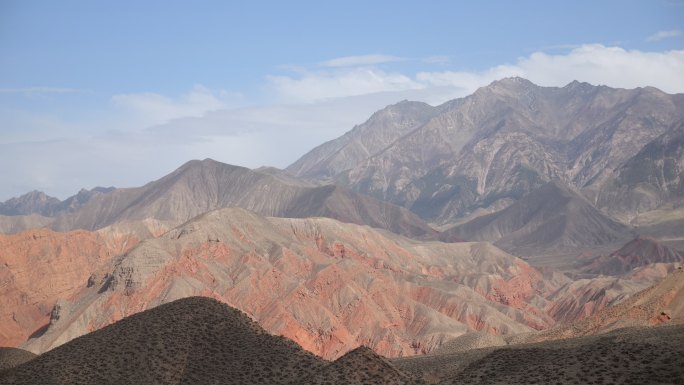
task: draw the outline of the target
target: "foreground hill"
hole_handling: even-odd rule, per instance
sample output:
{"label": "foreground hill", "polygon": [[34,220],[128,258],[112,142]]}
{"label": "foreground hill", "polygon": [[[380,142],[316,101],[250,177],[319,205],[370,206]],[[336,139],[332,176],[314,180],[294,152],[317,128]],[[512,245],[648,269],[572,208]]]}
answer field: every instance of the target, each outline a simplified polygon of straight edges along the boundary
{"label": "foreground hill", "polygon": [[414,379],[399,370],[385,358],[380,356],[367,347],[360,347],[349,352],[335,361],[327,365],[317,372],[307,377],[296,384],[307,385],[373,385],[377,384],[392,385],[419,385],[423,383]]}
{"label": "foreground hill", "polygon": [[418,242],[383,231],[324,218],[294,219],[261,217],[249,211],[233,208],[208,212],[154,239],[145,240],[119,260],[111,270],[92,277],[92,286],[83,289],[78,298],[60,304],[59,319],[53,319],[46,333],[24,345],[34,352],[42,352],[129,315],[166,302],[193,295],[211,296],[245,311],[270,332],[287,336],[308,350],[327,358],[336,358],[361,344],[387,356],[411,355],[432,350],[444,341],[472,330],[506,335],[551,327],[558,321],[546,312],[554,306],[546,299],[571,280],[561,274],[544,275],[525,262],[486,243],[464,243]]}
{"label": "foreground hill", "polygon": [[684,382],[684,325],[647,328],[629,328],[595,336],[578,337],[566,340],[473,350],[468,352],[402,359],[392,362],[402,371],[425,379],[426,383],[443,385],[494,384],[508,385],[523,384],[676,384]]}
{"label": "foreground hill", "polygon": [[677,269],[658,283],[618,303],[608,307],[580,321],[542,331],[501,338],[474,333],[470,333],[448,342],[432,354],[393,360],[394,365],[404,372],[433,384],[512,384],[551,383],[565,384],[584,383],[607,384],[674,384],[684,382],[684,271]]}
{"label": "foreground hill", "polygon": [[238,385],[257,384],[290,384],[324,366],[324,361],[305,351],[288,339],[269,335],[246,315],[237,310],[209,298],[186,298],[131,316],[107,327],[84,336],[42,355],[27,363],[0,373],[0,383],[8,385],[15,384],[65,385],[70,384],[234,384]]}
{"label": "foreground hill", "polygon": [[14,216],[0,217],[0,228],[19,229],[23,224],[32,225],[37,223],[61,231],[76,229],[96,230],[123,221],[131,222],[154,219],[174,227],[200,214],[218,208],[235,206],[245,208],[267,216],[303,217],[326,216],[345,221],[382,228],[401,234],[418,237],[431,235],[436,232],[415,215],[406,209],[335,186],[320,186],[299,180],[281,171],[273,169],[260,169],[252,170],[206,159],[202,161],[190,161],[168,175],[141,187],[106,190],[88,195],[80,203],[56,212],[52,218],[46,220],[42,217],[24,219]]}

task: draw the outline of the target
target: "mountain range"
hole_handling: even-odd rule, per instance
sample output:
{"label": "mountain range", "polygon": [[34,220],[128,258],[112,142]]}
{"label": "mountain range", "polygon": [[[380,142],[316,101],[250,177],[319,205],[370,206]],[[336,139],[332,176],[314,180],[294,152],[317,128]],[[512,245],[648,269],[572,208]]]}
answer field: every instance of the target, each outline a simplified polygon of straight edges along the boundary
{"label": "mountain range", "polygon": [[[163,222],[170,228],[180,224],[195,216],[214,209],[233,206],[245,208],[267,216],[300,217],[326,216],[349,222],[384,228],[397,233],[416,237],[427,236],[436,232],[409,210],[340,187],[329,185],[320,186],[289,176],[285,172],[270,168],[252,170],[206,159],[202,161],[190,161],[172,173],[138,188],[106,189],[97,188],[90,191],[84,191],[61,202],[37,192],[7,201],[0,208],[0,227],[10,228],[15,231],[44,225],[62,232],[76,229],[95,230],[120,222],[153,219]],[[17,216],[12,213],[25,214]]]}
{"label": "mountain range", "polygon": [[[497,211],[553,179],[580,190],[592,203],[623,220],[632,220],[639,212],[654,209],[670,198],[681,198],[678,188],[681,171],[681,128],[684,123],[684,94],[669,95],[651,87],[625,90],[574,82],[564,87],[540,87],[522,78],[507,78],[479,89],[472,95],[433,107],[421,103],[403,102],[386,108],[341,137],[317,147],[287,168],[294,175],[315,180],[328,180],[409,208],[428,221],[444,225],[483,211]],[[652,159],[653,166],[638,167],[641,158]],[[649,193],[640,193],[637,185],[651,183]],[[657,157],[669,159],[667,165],[661,166]],[[650,181],[650,175],[662,175],[659,181]],[[618,193],[626,198],[617,199],[609,198]],[[655,173],[659,167],[667,170]]]}
{"label": "mountain range", "polygon": [[[436,106],[406,100],[382,109],[344,135],[316,147],[284,170],[266,167],[250,169],[206,159],[189,161],[171,173],[137,188],[86,188],[63,201],[36,190],[0,204],[0,346],[18,346],[40,356],[19,350],[0,350],[0,379],[7,383],[116,383],[153,382],[351,384],[382,383],[419,384],[477,383],[484,375],[502,382],[520,382],[528,373],[511,369],[509,376],[490,373],[495,366],[530,365],[529,359],[514,358],[521,350],[538,362],[545,373],[558,369],[568,381],[589,379],[547,360],[563,351],[589,358],[597,348],[623,365],[624,354],[645,360],[658,342],[666,347],[652,367],[669,373],[666,363],[675,361],[681,327],[650,329],[653,325],[682,323],[682,272],[684,240],[684,94],[670,95],[650,87],[626,90],[573,82],[564,87],[541,87],[519,77],[499,80],[467,96]],[[624,369],[607,368],[615,380],[629,378]],[[146,372],[136,365],[123,372],[134,360],[159,369]],[[104,345],[110,358],[93,360],[96,351]],[[556,349],[549,341],[577,337]],[[620,352],[619,341],[631,341],[629,351]],[[633,378],[649,377],[638,366]],[[260,344],[274,351],[262,353]]]}

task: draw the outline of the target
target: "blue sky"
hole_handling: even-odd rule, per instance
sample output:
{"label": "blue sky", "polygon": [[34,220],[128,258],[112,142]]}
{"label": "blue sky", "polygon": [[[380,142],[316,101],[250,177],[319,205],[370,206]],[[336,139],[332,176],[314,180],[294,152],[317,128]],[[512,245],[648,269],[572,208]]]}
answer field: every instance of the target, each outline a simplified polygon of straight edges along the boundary
{"label": "blue sky", "polygon": [[208,157],[253,168],[263,164],[285,167],[313,146],[340,135],[381,107],[405,98],[422,100],[435,104],[464,95],[503,76],[524,76],[541,85],[560,86],[573,79],[619,87],[656,86],[668,92],[684,92],[684,0],[624,1],[498,1],[480,2],[434,1],[414,2],[228,1],[25,1],[0,0],[0,166],[9,173],[0,189],[0,201],[36,188],[61,198],[97,185],[135,186],[157,178],[190,159]]}

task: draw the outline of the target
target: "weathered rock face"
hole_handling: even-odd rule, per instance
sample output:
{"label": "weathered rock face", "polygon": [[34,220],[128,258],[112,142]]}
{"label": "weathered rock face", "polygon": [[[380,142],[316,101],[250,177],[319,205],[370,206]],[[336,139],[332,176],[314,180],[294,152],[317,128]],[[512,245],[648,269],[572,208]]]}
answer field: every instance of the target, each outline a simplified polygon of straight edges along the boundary
{"label": "weathered rock face", "polygon": [[675,126],[646,145],[634,156],[613,172],[613,178],[602,187],[597,199],[597,205],[603,208],[612,215],[625,221],[631,221],[637,214],[655,209],[667,203],[675,203],[680,204],[684,198],[684,122],[678,122]]}
{"label": "weathered rock face", "polygon": [[[229,165],[208,159],[201,161],[190,161],[169,175],[138,188],[115,189],[88,195],[77,205],[66,205],[68,201],[74,201],[78,195],[63,202],[67,208],[60,211],[51,219],[40,216],[41,224],[60,231],[76,229],[94,230],[122,222],[137,222],[145,220],[155,220],[173,227],[207,211],[225,207],[242,207],[269,216],[305,217],[314,216],[324,216],[350,222],[383,228],[404,235],[419,237],[432,236],[436,232],[416,215],[407,209],[339,187],[329,185],[321,186],[300,180],[280,170],[264,168],[255,170]],[[22,224],[34,224],[37,220],[19,220],[26,217],[0,217],[0,228],[21,229]]]}
{"label": "weathered rock face", "polygon": [[[666,95],[653,87],[625,90],[574,82],[562,88],[537,86],[522,78],[500,80],[480,89],[470,96],[437,106],[427,114],[421,111],[410,121],[418,124],[411,129],[397,131],[400,136],[381,143],[388,136],[375,134],[374,121],[370,120],[339,139],[318,147],[288,168],[295,174],[314,178],[332,176],[339,182],[355,189],[410,208],[424,218],[439,223],[447,223],[505,199],[516,200],[554,178],[581,189],[593,202],[605,184],[611,180],[613,170],[622,166],[648,143],[672,129],[674,124],[684,119],[684,95]],[[412,111],[399,103],[384,110],[384,116],[396,125],[407,120]],[[355,150],[357,141],[374,150],[362,154]],[[338,158],[338,153],[355,152],[356,157]],[[322,170],[302,166],[325,162]],[[642,204],[637,196],[637,202],[631,202],[630,210]],[[397,110],[404,112],[393,117],[389,112]],[[385,125],[377,131],[384,133]]]}
{"label": "weathered rock face", "polygon": [[547,298],[569,280],[561,274],[547,278],[523,261],[485,243],[462,243],[418,242],[366,227],[343,223],[324,218],[306,219],[264,218],[242,209],[223,209],[205,214],[155,239],[146,240],[118,261],[102,283],[86,289],[77,298],[62,306],[59,319],[41,336],[25,345],[32,351],[44,351],[85,333],[98,329],[126,316],[175,299],[196,295],[213,297],[245,311],[270,332],[290,338],[308,350],[327,358],[335,358],[360,345],[365,345],[386,356],[409,355],[429,351],[446,340],[472,330],[498,334],[511,334],[549,327],[557,322],[542,309],[549,306]]}
{"label": "weathered rock face", "polygon": [[129,234],[106,234],[84,231],[77,231],[66,233],[59,233],[46,229],[35,229],[12,235],[0,235],[0,346],[15,346],[24,341],[32,334],[39,334],[49,321],[52,310],[58,299],[73,299],[78,293],[86,288],[89,279],[97,270],[102,269],[117,255],[122,254],[137,244],[139,240],[136,236]]}
{"label": "weathered rock face", "polygon": [[355,127],[340,138],[327,142],[315,148],[306,156],[301,158],[286,169],[290,172],[308,179],[328,179],[355,166],[360,162],[376,154],[395,141],[425,123],[438,113],[438,109],[421,102],[402,101],[377,112],[371,116],[367,122]]}

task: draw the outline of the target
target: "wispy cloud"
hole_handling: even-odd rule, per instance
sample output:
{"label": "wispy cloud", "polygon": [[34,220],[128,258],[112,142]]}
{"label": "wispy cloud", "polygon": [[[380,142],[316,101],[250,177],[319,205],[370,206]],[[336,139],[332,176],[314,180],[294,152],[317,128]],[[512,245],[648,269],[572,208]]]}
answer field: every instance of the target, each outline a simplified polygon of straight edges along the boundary
{"label": "wispy cloud", "polygon": [[682,31],[680,30],[671,30],[667,31],[660,31],[650,36],[646,39],[646,41],[653,42],[658,41],[669,38],[677,37],[682,35]]}
{"label": "wispy cloud", "polygon": [[281,76],[270,76],[266,78],[270,83],[270,87],[276,94],[279,100],[289,102],[311,102],[339,97],[353,96],[383,92],[423,88],[422,84],[412,79],[408,76],[397,72],[387,72],[374,68],[348,68],[331,71],[315,71],[302,73],[299,77]]}
{"label": "wispy cloud", "polygon": [[327,67],[349,67],[374,65],[391,62],[395,62],[404,60],[403,58],[391,55],[375,54],[368,55],[349,56],[332,59],[321,63],[322,66]]}
{"label": "wispy cloud", "polygon": [[241,94],[222,90],[214,91],[202,85],[195,85],[190,91],[182,95],[174,97],[149,92],[145,93],[121,94],[112,96],[111,100],[114,105],[126,113],[139,120],[138,125],[146,126],[164,123],[176,118],[201,116],[210,111],[224,109],[237,106],[242,102],[243,98]]}
{"label": "wispy cloud", "polygon": [[66,93],[72,93],[81,92],[81,90],[73,88],[52,87],[37,86],[33,87],[13,88],[0,88],[0,93],[7,94],[23,94],[28,95],[43,94]]}

